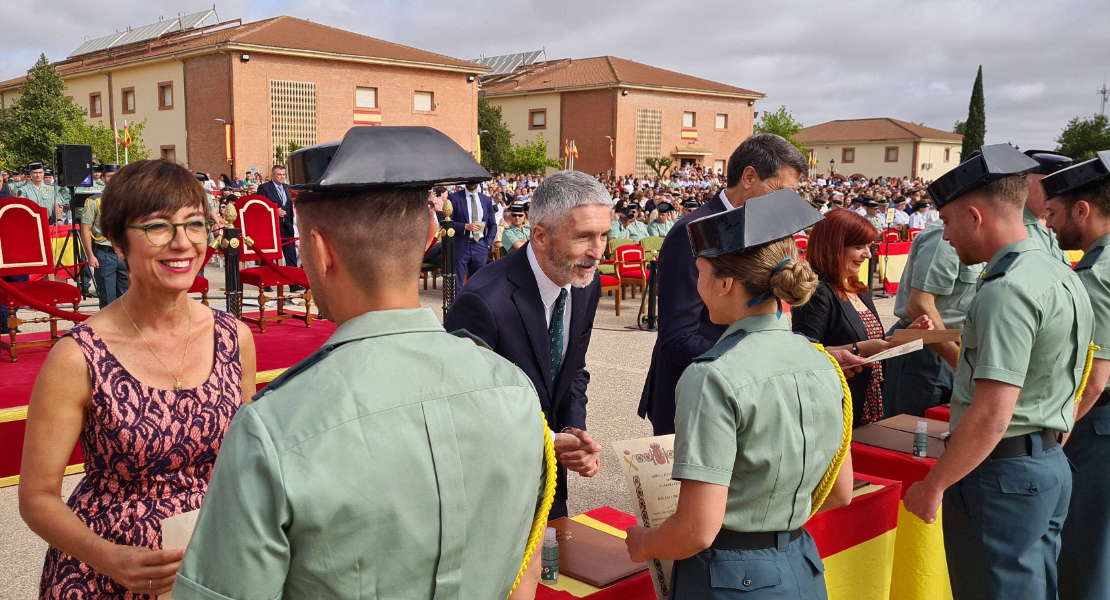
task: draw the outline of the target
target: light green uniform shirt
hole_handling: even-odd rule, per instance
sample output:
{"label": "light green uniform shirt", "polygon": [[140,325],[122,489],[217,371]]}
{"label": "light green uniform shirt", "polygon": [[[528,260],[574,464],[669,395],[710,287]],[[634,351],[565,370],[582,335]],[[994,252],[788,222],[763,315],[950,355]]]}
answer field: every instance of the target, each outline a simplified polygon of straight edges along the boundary
{"label": "light green uniform shirt", "polygon": [[627,228],[627,237],[634,242],[638,242],[649,235],[646,225],[642,221],[634,220],[629,225]]}
{"label": "light green uniform shirt", "polygon": [[530,238],[530,228],[526,226],[522,228],[511,226],[507,226],[502,233],[502,244],[507,253],[514,251],[512,245],[519,241],[527,242]]}
{"label": "light green uniform shirt", "polygon": [[1070,267],[1071,263],[1066,254],[1058,245],[1055,234],[1042,225],[1037,217],[1030,211],[1028,207],[1023,208],[1023,221],[1028,234],[1030,238],[1038,242],[1039,246],[1047,252],[1053,257]]}
{"label": "light green uniform shirt", "polygon": [[544,424],[537,395],[529,379],[511,363],[469,339],[448,335],[428,308],[370,312],[342,324],[322,349],[279,378],[237,413],[224,439],[198,520],[173,590],[174,599],[375,598],[451,598],[493,600],[507,597],[519,569],[542,485]]}
{"label": "light green uniform shirt", "polygon": [[1013,416],[1004,437],[1013,437],[1048,429],[1066,432],[1073,426],[1073,403],[1085,364],[1093,326],[1091,302],[1078,276],[1042,249],[1037,239],[1027,238],[1003,247],[989,260],[968,311],[962,331],[962,343],[951,401],[950,431],[954,431],[974,397],[977,379],[990,379],[1021,387]]}
{"label": "light green uniform shirt", "polygon": [[101,198],[90,198],[86,203],[85,210],[82,211],[81,218],[82,225],[89,225],[93,244],[111,247],[111,242],[107,240],[100,226],[100,216]]}
{"label": "light green uniform shirt", "polygon": [[659,237],[665,237],[674,226],[674,221],[670,220],[662,222],[656,220],[647,224],[647,231],[648,237],[654,236]]}
{"label": "light green uniform shirt", "polygon": [[[729,487],[724,527],[735,531],[750,532],[791,530],[802,526],[810,517],[811,496],[840,446],[843,427],[843,389],[832,362],[804,337],[790,332],[786,319],[773,314],[748,317],[730,325],[716,346],[686,368],[677,385],[675,454],[672,479],[695,480]],[[729,336],[742,330],[748,333],[742,338]]]}
{"label": "light green uniform shirt", "polygon": [[612,221],[609,237],[611,239],[630,239],[630,235],[629,228],[624,227],[619,219]]}
{"label": "light green uniform shirt", "polygon": [[952,245],[943,239],[944,223],[936,220],[919,233],[913,241],[895,301],[894,314],[908,326],[910,320],[907,308],[912,288],[935,295],[935,305],[946,329],[959,329],[975,292],[979,276],[984,267],[983,263],[970,266],[961,264]]}
{"label": "light green uniform shirt", "polygon": [[48,209],[48,213],[53,216],[55,200],[55,191],[52,186],[44,183],[37,187],[33,183],[28,182],[18,188],[17,196],[29,199],[35,202],[40,206]]}
{"label": "light green uniform shirt", "polygon": [[[1097,239],[1087,250],[1082,260],[1076,265],[1075,270],[1089,296],[1095,317],[1092,340],[1100,349],[1093,354],[1096,359],[1110,360],[1110,254],[1106,249],[1110,244],[1110,234]],[[1110,390],[1110,380],[1105,389]]]}

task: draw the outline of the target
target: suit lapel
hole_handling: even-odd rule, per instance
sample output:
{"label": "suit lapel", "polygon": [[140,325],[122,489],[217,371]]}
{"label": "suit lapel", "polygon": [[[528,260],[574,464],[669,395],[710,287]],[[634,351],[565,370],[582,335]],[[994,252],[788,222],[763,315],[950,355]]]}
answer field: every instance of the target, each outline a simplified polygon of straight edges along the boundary
{"label": "suit lapel", "polygon": [[510,280],[517,285],[517,289],[511,296],[520,314],[541,372],[544,376],[544,384],[550,397],[552,391],[550,357],[550,347],[543,302],[538,289],[538,285],[533,274],[525,252],[518,250],[510,256],[519,257],[508,273]]}
{"label": "suit lapel", "polygon": [[841,309],[848,321],[852,326],[857,335],[859,340],[866,340],[870,338],[858,312],[852,305],[849,299],[840,301]]}

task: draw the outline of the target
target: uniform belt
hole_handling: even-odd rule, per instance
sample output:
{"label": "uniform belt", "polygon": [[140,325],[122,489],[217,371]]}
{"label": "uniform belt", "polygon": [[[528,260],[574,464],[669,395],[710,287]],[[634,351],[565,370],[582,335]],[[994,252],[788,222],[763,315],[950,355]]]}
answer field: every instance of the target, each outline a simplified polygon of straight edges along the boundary
{"label": "uniform belt", "polygon": [[786,532],[738,532],[722,528],[717,535],[710,548],[721,550],[757,550],[777,547],[780,533],[787,534],[791,542],[801,537],[803,529],[798,529]]}
{"label": "uniform belt", "polygon": [[1033,436],[1040,436],[1042,450],[1047,450],[1053,447],[1058,443],[1056,431],[1046,429],[1039,432],[1004,439],[1000,441],[989,455],[991,459],[1002,459],[1027,456],[1031,456],[1033,452]]}
{"label": "uniform belt", "polygon": [[1104,391],[1099,397],[1094,405],[1094,406],[1098,407],[1105,406],[1110,404],[1110,392]]}

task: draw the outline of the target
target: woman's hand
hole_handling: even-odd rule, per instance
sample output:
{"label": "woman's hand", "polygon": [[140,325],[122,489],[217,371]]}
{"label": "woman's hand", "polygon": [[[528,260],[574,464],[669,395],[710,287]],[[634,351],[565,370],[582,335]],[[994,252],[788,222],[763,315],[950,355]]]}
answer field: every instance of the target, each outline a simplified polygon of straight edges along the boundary
{"label": "woman's hand", "polygon": [[95,568],[132,592],[138,594],[145,594],[157,596],[171,591],[184,554],[184,549],[157,550],[141,547],[112,544],[99,563]]}
{"label": "woman's hand", "polygon": [[870,339],[868,340],[859,341],[857,345],[860,355],[864,357],[869,357],[880,352],[882,352],[895,346],[895,343],[882,339]]}
{"label": "woman's hand", "polygon": [[638,526],[634,526],[626,529],[626,547],[629,553],[630,558],[633,562],[640,563],[646,562],[653,558],[645,553],[645,546],[644,541],[649,529]]}
{"label": "woman's hand", "polygon": [[850,350],[842,349],[829,349],[828,352],[836,360],[845,376],[846,377],[851,377],[862,371],[862,364],[865,358],[853,354]]}
{"label": "woman's hand", "polygon": [[933,330],[934,326],[929,316],[927,315],[921,315],[908,326],[907,329]]}

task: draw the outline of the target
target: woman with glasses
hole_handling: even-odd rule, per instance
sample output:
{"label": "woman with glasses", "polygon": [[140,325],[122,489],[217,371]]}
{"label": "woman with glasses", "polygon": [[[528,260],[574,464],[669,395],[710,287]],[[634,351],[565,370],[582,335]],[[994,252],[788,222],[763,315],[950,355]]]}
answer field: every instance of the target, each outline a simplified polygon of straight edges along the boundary
{"label": "woman with glasses", "polygon": [[[166,518],[200,508],[223,435],[238,407],[255,392],[255,351],[250,330],[227,313],[210,309],[189,298],[187,292],[201,268],[212,223],[207,220],[206,192],[191,172],[165,160],[144,160],[123,167],[103,192],[101,222],[104,234],[130,268],[130,287],[124,295],[72,330],[53,347],[35,383],[29,407],[19,493],[21,514],[31,529],[50,544],[40,584],[40,597],[73,599],[153,597],[171,590],[183,550],[162,550],[161,522]],[[79,442],[85,454],[85,476],[66,503],[61,500],[62,480],[74,445]]]}

